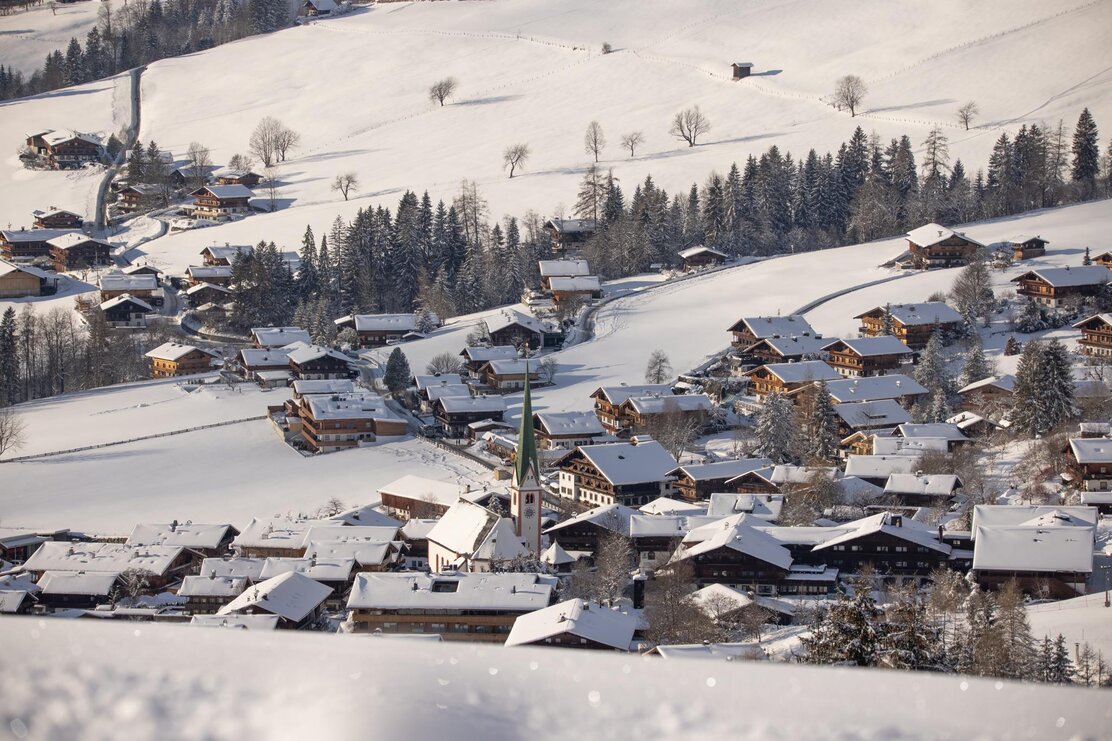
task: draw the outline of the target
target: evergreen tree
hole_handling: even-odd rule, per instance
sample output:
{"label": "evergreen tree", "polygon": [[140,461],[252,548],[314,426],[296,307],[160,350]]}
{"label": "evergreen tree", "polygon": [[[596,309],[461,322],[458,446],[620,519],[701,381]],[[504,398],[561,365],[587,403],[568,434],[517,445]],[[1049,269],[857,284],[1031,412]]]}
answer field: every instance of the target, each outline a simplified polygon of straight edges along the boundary
{"label": "evergreen tree", "polygon": [[947,370],[944,356],[941,332],[936,330],[931,336],[926,346],[920,355],[919,362],[914,371],[915,380],[930,391],[933,398],[937,394],[945,398],[953,394],[953,382]]}
{"label": "evergreen tree", "polygon": [[1074,413],[1072,372],[1067,349],[1055,339],[1045,343],[1031,340],[1024,348],[1017,366],[1012,419],[1017,429],[1032,436],[1049,431]]}
{"label": "evergreen tree", "polygon": [[797,442],[797,432],[794,405],[788,397],[778,393],[774,393],[766,397],[764,404],[757,415],[755,434],[756,442],[755,455],[768,458],[775,463],[789,463],[794,461]]}
{"label": "evergreen tree", "polygon": [[383,380],[390,393],[395,395],[409,386],[412,376],[409,363],[400,347],[395,347],[388,357]]}
{"label": "evergreen tree", "polygon": [[65,56],[64,70],[65,82],[67,86],[80,84],[85,81],[85,61],[83,53],[79,43],[77,39],[71,37]]}
{"label": "evergreen tree", "polygon": [[881,646],[878,633],[878,621],[879,613],[868,586],[860,581],[854,585],[854,595],[851,599],[842,592],[835,603],[828,608],[811,631],[811,636],[801,639],[806,652],[804,662],[812,664],[866,666],[875,666]]}
{"label": "evergreen tree", "polygon": [[1094,195],[1096,178],[1099,172],[1099,136],[1095,122],[1088,108],[1085,108],[1080,115],[1073,137],[1072,148],[1071,179],[1080,190],[1081,199],[1086,199]]}
{"label": "evergreen tree", "polygon": [[1047,682],[1058,684],[1071,684],[1074,671],[1073,663],[1071,659],[1067,642],[1062,634],[1058,634],[1054,642],[1047,673]]}
{"label": "evergreen tree", "polygon": [[317,253],[314,235],[311,226],[307,225],[303,238],[297,277],[298,296],[303,300],[316,297],[320,289],[320,279],[317,266]]}
{"label": "evergreen tree", "polygon": [[19,372],[16,327],[16,314],[14,308],[9,306],[4,312],[0,322],[0,408],[15,403],[19,400]]}
{"label": "evergreen tree", "polygon": [[825,382],[821,380],[817,385],[808,422],[809,443],[808,452],[811,457],[823,461],[833,461],[837,455],[839,439],[838,430],[838,418],[834,408],[834,402]]}
{"label": "evergreen tree", "polygon": [[992,374],[992,370],[986,358],[979,335],[973,334],[970,340],[970,345],[964,356],[962,369],[958,384],[963,387],[988,377]]}
{"label": "evergreen tree", "polygon": [[910,670],[936,670],[942,668],[943,659],[939,650],[942,632],[928,619],[926,608],[913,586],[896,590],[894,603],[885,610],[883,624],[879,632],[877,655],[879,664],[892,668]]}
{"label": "evergreen tree", "polygon": [[1082,262],[1082,266],[1088,266],[1092,264],[1092,261],[1090,251],[1090,247],[1086,246]]}

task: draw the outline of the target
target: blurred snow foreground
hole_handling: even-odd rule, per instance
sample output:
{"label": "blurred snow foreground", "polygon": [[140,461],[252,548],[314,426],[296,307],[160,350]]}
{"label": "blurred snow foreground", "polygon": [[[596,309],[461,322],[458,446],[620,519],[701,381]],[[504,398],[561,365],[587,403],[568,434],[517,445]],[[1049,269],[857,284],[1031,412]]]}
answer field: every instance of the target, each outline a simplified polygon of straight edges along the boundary
{"label": "blurred snow foreground", "polygon": [[57,739],[313,739],[716,738],[807,739],[850,738],[1106,738],[1112,730],[1112,706],[1099,690],[1061,688],[938,675],[698,659],[678,660],[560,649],[534,649],[337,636],[266,633],[182,626],[7,618],[0,635],[0,738]]}

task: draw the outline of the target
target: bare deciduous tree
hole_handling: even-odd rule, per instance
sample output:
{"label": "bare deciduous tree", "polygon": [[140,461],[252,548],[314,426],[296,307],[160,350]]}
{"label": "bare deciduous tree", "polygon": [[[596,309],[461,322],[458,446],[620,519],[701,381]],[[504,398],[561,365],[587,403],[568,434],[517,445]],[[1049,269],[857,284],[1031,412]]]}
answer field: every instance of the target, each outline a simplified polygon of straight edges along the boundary
{"label": "bare deciduous tree", "polygon": [[276,144],[279,161],[286,161],[288,152],[299,145],[300,141],[300,134],[289,128],[282,125],[278,133]]}
{"label": "bare deciduous tree", "polygon": [[331,187],[332,191],[340,191],[346,202],[349,198],[349,193],[353,190],[358,190],[359,184],[358,175],[354,172],[346,172],[348,173],[338,174],[333,181]]}
{"label": "bare deciduous tree", "polygon": [[633,566],[634,552],[629,539],[618,533],[611,532],[600,538],[598,549],[595,555],[596,570],[595,574],[596,600],[604,604],[611,604],[622,596],[626,587],[630,582],[630,572]]}
{"label": "bare deciduous tree", "polygon": [[959,107],[957,114],[958,121],[963,125],[965,130],[969,130],[972,121],[979,113],[979,109],[975,101],[970,101]]}
{"label": "bare deciduous tree", "polygon": [[520,143],[509,146],[505,149],[503,158],[505,166],[509,166],[509,178],[513,177],[515,172],[518,167],[524,169],[524,165],[530,154],[530,150],[527,144]]}
{"label": "bare deciduous tree", "polygon": [[669,358],[662,349],[656,349],[651,354],[646,367],[645,376],[646,382],[652,384],[659,384],[663,383],[671,378],[673,371]]}
{"label": "bare deciduous tree", "polygon": [[300,135],[273,117],[267,116],[262,119],[253,131],[249,141],[249,148],[252,154],[259,158],[262,162],[264,167],[268,167],[278,161],[285,161],[289,150],[296,146],[300,140]]}
{"label": "bare deciduous tree", "polygon": [[445,106],[445,101],[453,95],[457,86],[457,82],[455,78],[449,77],[438,81],[431,86],[428,93],[430,101],[438,102],[441,107]]}
{"label": "bare deciduous tree", "polygon": [[249,155],[243,154],[235,154],[228,160],[228,167],[233,170],[248,172],[254,167],[254,161]]}
{"label": "bare deciduous tree", "polygon": [[591,121],[587,128],[584,137],[584,151],[588,154],[593,154],[596,164],[599,160],[600,151],[605,147],[606,141],[601,125],[596,121]]}
{"label": "bare deciduous tree", "polygon": [[18,450],[26,441],[26,428],[24,422],[10,407],[0,408],[0,455],[12,450]]}
{"label": "bare deciduous tree", "polygon": [[665,399],[663,412],[647,415],[644,421],[635,432],[639,434],[646,434],[659,443],[674,457],[679,459],[685,449],[695,437],[701,423],[697,415],[683,412],[674,399]]}
{"label": "bare deciduous tree", "polygon": [[266,189],[268,198],[270,211],[273,212],[276,208],[278,184],[278,168],[273,165],[269,165],[264,170],[263,184]]}
{"label": "bare deciduous tree", "polygon": [[448,352],[443,352],[433,357],[428,364],[426,368],[427,373],[432,375],[443,374],[454,374],[458,375],[461,371],[463,366],[458,355]]}
{"label": "bare deciduous tree", "polygon": [[621,145],[625,148],[629,149],[631,158],[635,156],[636,148],[640,146],[644,140],[643,132],[637,131],[625,134],[621,140]]}
{"label": "bare deciduous tree", "polygon": [[555,378],[558,370],[558,364],[552,356],[545,356],[539,361],[538,368],[538,372],[540,379],[543,383],[551,385],[555,382]]}
{"label": "bare deciduous tree", "polygon": [[725,638],[724,632],[716,625],[709,615],[690,598],[694,585],[694,574],[690,559],[684,559],[672,563],[647,584],[645,616],[649,624],[647,638],[661,645],[697,643],[704,641],[719,642]]}
{"label": "bare deciduous tree", "polygon": [[188,169],[191,186],[195,188],[202,187],[206,182],[212,163],[210,150],[198,142],[191,142],[187,150],[186,157],[189,163]]}
{"label": "bare deciduous tree", "polygon": [[845,75],[837,80],[833,96],[833,101],[836,106],[848,108],[851,113],[851,117],[855,117],[857,108],[862,102],[868,91],[865,81],[857,75]]}
{"label": "bare deciduous tree", "polygon": [[676,113],[671,123],[670,133],[688,143],[689,147],[695,147],[698,138],[710,130],[710,123],[706,116],[700,112],[699,106],[696,105]]}

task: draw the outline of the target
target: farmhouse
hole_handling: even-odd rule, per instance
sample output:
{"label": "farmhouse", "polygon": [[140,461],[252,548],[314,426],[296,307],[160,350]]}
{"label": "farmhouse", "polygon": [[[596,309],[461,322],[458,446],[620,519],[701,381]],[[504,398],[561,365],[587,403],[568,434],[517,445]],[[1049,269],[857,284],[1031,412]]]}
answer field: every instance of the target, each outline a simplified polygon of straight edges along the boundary
{"label": "farmhouse", "polygon": [[589,412],[538,412],[533,414],[533,423],[538,446],[543,449],[561,449],[570,450],[581,445],[589,445],[607,433],[596,414]]}
{"label": "farmhouse", "polygon": [[942,302],[925,302],[917,304],[893,304],[876,307],[855,317],[863,322],[859,333],[864,337],[877,337],[891,334],[913,350],[920,350],[926,347],[931,335],[937,330],[945,334],[956,332],[962,321],[961,315],[955,310]]}
{"label": "farmhouse", "polygon": [[911,418],[907,410],[894,400],[883,399],[870,401],[846,402],[835,405],[834,410],[837,416],[839,433],[843,439],[855,432],[866,430],[879,430],[910,422]]}
{"label": "farmhouse", "polygon": [[[1070,440],[1067,455],[1070,462],[1069,476],[1073,483],[1086,493],[1095,492],[1109,492],[1112,488],[1112,439],[1104,437],[1097,438],[1075,438]],[[1090,502],[1099,505],[1102,511],[1107,510],[1112,511],[1112,500],[1105,502],[1100,497],[1101,501]]]}
{"label": "farmhouse", "polygon": [[675,459],[657,441],[634,438],[631,442],[580,446],[559,461],[559,490],[562,498],[591,505],[618,504],[629,506],[640,506],[661,496],[667,496],[671,491],[669,474],[677,465]]}
{"label": "farmhouse", "polygon": [[101,275],[98,282],[102,301],[125,295],[143,299],[153,304],[161,304],[163,296],[155,294],[158,288],[158,282],[155,276],[144,274],[126,274],[118,270],[112,270]]}
{"label": "farmhouse", "polygon": [[497,492],[486,490],[472,490],[469,485],[463,485],[407,474],[386,485],[379,488],[378,492],[384,509],[389,513],[406,519],[440,517],[457,501],[463,499],[484,505],[497,495]]}
{"label": "farmhouse", "polygon": [[209,266],[231,266],[238,255],[250,255],[253,251],[252,245],[231,245],[226,242],[224,246],[218,246],[214,245],[205,247],[200,253],[204,265]]}
{"label": "farmhouse", "polygon": [[618,407],[617,416],[621,426],[614,434],[639,434],[651,432],[658,421],[666,420],[670,423],[679,421],[696,430],[701,429],[706,423],[713,406],[708,396],[703,394],[674,395],[669,393],[664,395],[632,396],[625,401]]}
{"label": "farmhouse", "polygon": [[248,212],[249,208],[249,200],[254,195],[250,189],[243,185],[211,185],[202,187],[189,194],[194,198],[193,213],[194,218],[201,218],[217,220],[233,214]]}
{"label": "farmhouse", "polygon": [[301,435],[311,451],[325,453],[358,446],[362,443],[375,441],[379,436],[397,436],[406,435],[407,424],[387,407],[383,398],[376,394],[356,393],[325,396],[313,395],[302,397],[300,405]]}
{"label": "farmhouse", "polygon": [[534,317],[512,309],[504,309],[497,314],[484,320],[484,325],[492,345],[510,345],[516,347],[527,346],[534,351],[556,343],[549,339],[551,334],[540,320]]}
{"label": "farmhouse", "polygon": [[686,464],[669,471],[668,475],[674,479],[672,486],[678,496],[683,500],[689,502],[709,500],[715,492],[728,492],[726,482],[757,469],[771,466],[771,461],[766,458],[750,458],[701,464]]}
{"label": "farmhouse", "polygon": [[613,534],[629,537],[631,521],[638,511],[622,504],[612,504],[595,507],[580,513],[549,528],[544,531],[553,542],[557,542],[571,553],[581,552],[591,554],[597,551],[601,539]]}
{"label": "farmhouse", "polygon": [[51,258],[52,248],[48,241],[71,232],[69,230],[55,229],[26,229],[12,230],[0,230],[0,257],[10,261],[29,262],[39,258]]}
{"label": "farmhouse", "polygon": [[118,543],[94,542],[71,543],[58,541],[49,541],[42,544],[23,564],[23,570],[40,575],[47,571],[98,573],[118,575],[130,569],[140,569],[150,572],[149,579],[152,589],[156,589],[173,581],[185,573],[191,564],[191,557],[181,546],[157,545],[132,546]]}
{"label": "farmhouse", "polygon": [[333,320],[338,329],[353,328],[359,337],[359,347],[363,348],[383,346],[400,340],[407,334],[418,330],[416,314],[410,313],[406,314],[353,314]]}
{"label": "farmhouse", "polygon": [[189,375],[211,371],[216,357],[214,353],[191,345],[181,344],[174,342],[166,342],[144,354],[151,362],[151,378],[159,378]]}
{"label": "farmhouse", "polygon": [[791,551],[776,538],[750,524],[745,516],[723,520],[707,527],[709,537],[692,543],[685,539],[684,546],[676,555],[677,560],[689,560],[693,567],[695,580],[698,585],[725,584],[731,587],[750,587],[756,594],[768,595],[775,594],[776,587],[788,577],[793,561]]}
{"label": "farmhouse", "polygon": [[1018,285],[1015,292],[1019,295],[1027,297],[1039,304],[1052,307],[1059,307],[1067,299],[1097,295],[1112,277],[1112,270],[1102,265],[1033,269],[1011,280]]}
{"label": "farmhouse", "polygon": [[91,609],[110,603],[119,583],[119,574],[81,571],[46,571],[38,578],[36,595],[39,604],[49,609]]}
{"label": "farmhouse", "polygon": [[438,398],[433,405],[434,416],[449,437],[459,438],[467,435],[467,428],[471,423],[485,420],[502,421],[506,410],[505,402],[500,395],[487,396],[461,397],[450,396]]}
{"label": "farmhouse", "polygon": [[786,315],[788,316],[744,317],[733,324],[729,329],[733,336],[732,343],[735,349],[741,350],[749,347],[760,340],[770,338],[819,337],[806,319],[800,315]]}
{"label": "farmhouse", "polygon": [[593,392],[591,397],[595,402],[595,413],[607,432],[614,435],[621,430],[630,428],[631,422],[627,414],[622,413],[622,405],[630,398],[634,396],[641,396],[662,395],[671,393],[671,384],[648,384],[644,385],[600,387]]}
{"label": "farmhouse", "polygon": [[629,651],[635,649],[634,636],[640,625],[639,616],[578,598],[574,598],[555,605],[518,616],[505,642],[505,646],[520,646],[527,645],[604,650]]}
{"label": "farmhouse", "polygon": [[417,397],[420,403],[420,407],[423,412],[431,412],[437,400],[443,397],[453,396],[458,397],[469,397],[471,393],[471,387],[461,382],[458,376],[417,376]]}
{"label": "farmhouse", "polygon": [[349,358],[339,351],[317,345],[306,345],[294,349],[288,356],[291,374],[294,378],[304,380],[325,380],[353,378],[358,373],[351,368],[351,362]]}
{"label": "farmhouse", "polygon": [[83,225],[83,217],[79,214],[52,206],[48,211],[37,210],[33,212],[34,220],[33,226],[37,228],[52,229],[80,229]]}
{"label": "farmhouse", "polygon": [[191,306],[198,308],[206,304],[222,304],[231,301],[234,293],[228,288],[207,282],[202,282],[188,288],[185,293]]}
{"label": "farmhouse", "polygon": [[337,8],[337,3],[333,0],[304,0],[300,7],[301,14],[308,17],[322,16],[332,14]]}
{"label": "farmhouse", "polygon": [[928,269],[961,266],[967,264],[984,245],[966,235],[935,223],[930,223],[907,233],[908,247],[915,265],[921,269]]}
{"label": "farmhouse", "polygon": [[539,367],[534,363],[531,368],[527,359],[508,359],[506,360],[492,360],[483,365],[480,371],[480,377],[484,384],[501,394],[512,393],[524,388],[527,377],[531,384],[537,383],[540,378]]}
{"label": "farmhouse", "polygon": [[979,411],[990,411],[1012,407],[1016,378],[1010,374],[1005,374],[1000,376],[993,376],[973,382],[961,388],[958,392],[962,400],[961,405],[962,410]]}
{"label": "farmhouse", "polygon": [[111,253],[112,245],[105,241],[86,236],[77,232],[71,232],[52,239],[48,241],[51,251],[55,271],[59,273],[96,266],[113,264]]}
{"label": "farmhouse", "polygon": [[682,261],[684,273],[723,264],[729,259],[728,255],[720,251],[704,246],[695,246],[682,250],[678,254]]}
{"label": "farmhouse", "polygon": [[230,286],[232,279],[232,267],[228,266],[217,265],[211,266],[206,265],[204,266],[190,266],[186,268],[186,272],[187,280],[190,286],[194,286],[204,283],[208,283],[223,286]]}
{"label": "farmhouse", "polygon": [[1022,260],[1045,255],[1047,245],[1048,241],[1038,236],[1019,235],[1009,240],[1008,245],[1012,252],[1013,260]]}
{"label": "farmhouse", "polygon": [[312,343],[308,331],[297,327],[265,327],[263,328],[252,328],[251,333],[253,345],[257,348],[281,348],[295,342],[301,342],[307,345]]}
{"label": "farmhouse", "polygon": [[309,627],[320,615],[325,601],[332,592],[332,588],[295,571],[290,571],[251,586],[217,611],[217,615],[253,615],[264,614],[275,615],[279,618],[278,628],[300,629]]}
{"label": "farmhouse", "polygon": [[98,308],[103,314],[105,320],[110,327],[117,328],[145,328],[147,315],[155,310],[151,305],[140,299],[125,293],[101,303]]}
{"label": "farmhouse", "polygon": [[19,265],[0,259],[0,298],[13,298],[29,296],[39,296],[56,288],[57,278],[51,279],[47,273],[29,265]]}
{"label": "farmhouse", "polygon": [[837,340],[823,347],[828,356],[827,363],[843,376],[853,378],[860,377],[877,376],[911,362],[915,353],[891,334],[858,339]]}
{"label": "farmhouse", "polygon": [[1078,341],[1082,352],[1090,356],[1103,357],[1112,356],[1112,314],[1103,313],[1090,316],[1072,325],[1075,328],[1081,330],[1081,337]]}
{"label": "farmhouse", "polygon": [[390,573],[357,575],[347,603],[353,633],[366,633],[439,635],[445,641],[474,641],[500,643],[505,641],[517,617],[547,607],[553,601],[555,578],[525,573],[476,574],[453,571],[439,573]]}
{"label": "farmhouse", "polygon": [[764,338],[741,350],[740,355],[743,359],[763,364],[797,362],[807,359],[827,359],[827,354],[824,349],[831,341],[820,336],[793,336],[787,337],[770,337]]}
{"label": "farmhouse", "polygon": [[884,494],[901,504],[919,507],[929,507],[948,502],[963,485],[958,476],[950,474],[901,474],[897,473],[889,476],[884,488]]}
{"label": "farmhouse", "polygon": [[116,208],[123,213],[138,213],[148,211],[165,203],[165,195],[162,188],[158,185],[145,183],[136,183],[119,190]]}
{"label": "farmhouse", "polygon": [[186,605],[190,612],[199,615],[214,614],[241,594],[248,588],[248,581],[245,577],[217,576],[214,572],[206,575],[196,575],[184,576],[176,595],[187,599]]}
{"label": "farmhouse", "polygon": [[262,180],[261,176],[249,170],[235,169],[223,169],[216,171],[213,175],[218,185],[240,185],[249,188],[255,188]]}
{"label": "farmhouse", "polygon": [[793,363],[780,363],[763,365],[744,374],[750,379],[749,392],[762,401],[774,393],[787,394],[798,389],[819,381],[834,381],[842,378],[841,374],[824,361],[813,360]]}
{"label": "farmhouse", "polygon": [[289,371],[289,354],[295,349],[302,346],[302,343],[292,343],[290,347],[261,349],[257,348],[245,348],[240,350],[236,357],[236,362],[243,377],[247,379],[258,378],[257,374],[270,371]]}
{"label": "farmhouse", "polygon": [[550,279],[555,278],[563,278],[586,277],[591,276],[588,260],[582,259],[562,259],[560,260],[542,260],[538,261],[541,288],[545,290],[552,290]]}
{"label": "farmhouse", "polygon": [[569,301],[594,299],[603,297],[599,276],[582,276],[580,277],[553,277],[549,279],[550,288],[553,299],[558,305]]}
{"label": "farmhouse", "polygon": [[92,134],[85,134],[66,129],[60,130],[47,129],[27,136],[26,145],[33,153],[43,158],[55,169],[63,169],[76,168],[90,162],[99,161],[103,154],[103,146],[99,138]]}
{"label": "farmhouse", "polygon": [[500,360],[517,359],[518,351],[513,345],[501,345],[490,347],[481,346],[467,347],[459,353],[463,358],[464,368],[471,377],[476,379],[480,378],[481,370],[486,363],[493,360]]}
{"label": "farmhouse", "polygon": [[569,249],[582,244],[592,237],[596,230],[596,222],[592,219],[566,219],[554,218],[544,223],[543,228],[548,231],[553,244],[554,251],[565,254]]}
{"label": "farmhouse", "polygon": [[[928,393],[927,389],[910,377],[902,374],[889,374],[876,376],[848,378],[826,382],[826,388],[835,404],[866,401],[895,400],[908,409]],[[814,393],[819,384],[816,383],[793,392],[792,396],[802,396]]]}

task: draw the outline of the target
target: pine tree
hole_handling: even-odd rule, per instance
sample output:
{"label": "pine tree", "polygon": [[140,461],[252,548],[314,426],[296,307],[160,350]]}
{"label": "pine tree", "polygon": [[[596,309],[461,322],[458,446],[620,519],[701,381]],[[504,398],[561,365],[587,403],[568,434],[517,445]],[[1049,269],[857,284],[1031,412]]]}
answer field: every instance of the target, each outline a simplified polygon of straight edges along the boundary
{"label": "pine tree", "polygon": [[970,340],[970,345],[964,356],[962,369],[958,384],[963,387],[988,377],[993,373],[986,357],[979,335],[973,334]]}
{"label": "pine tree", "polygon": [[1083,266],[1091,266],[1092,262],[1090,251],[1090,247],[1086,246],[1082,262]]}
{"label": "pine tree", "polygon": [[412,375],[409,363],[401,348],[395,347],[388,358],[384,374],[383,381],[390,393],[395,395],[409,386]]}
{"label": "pine tree", "polygon": [[310,226],[307,225],[303,239],[298,272],[297,276],[298,296],[303,300],[316,297],[320,289],[320,278],[317,266],[317,253],[314,235]]}
{"label": "pine tree", "polygon": [[780,393],[774,393],[766,397],[764,404],[757,415],[755,435],[756,441],[755,455],[768,458],[775,463],[789,463],[794,461],[797,442],[797,434],[794,405],[790,399]]}
{"label": "pine tree", "polygon": [[808,422],[809,447],[808,452],[811,457],[823,461],[833,461],[837,455],[839,438],[838,434],[838,419],[834,407],[834,402],[825,382],[821,380],[817,385]]}
{"label": "pine tree", "polygon": [[930,391],[933,397],[937,393],[944,397],[949,397],[953,392],[953,382],[947,370],[943,351],[942,334],[936,330],[931,336],[926,346],[920,355],[919,362],[914,371],[915,380]]}
{"label": "pine tree", "polygon": [[0,322],[0,408],[15,403],[19,400],[19,372],[17,348],[16,321],[16,314],[14,308],[9,306],[4,312]]}
{"label": "pine tree", "polygon": [[1073,158],[1071,166],[1071,178],[1080,190],[1080,195],[1083,200],[1092,197],[1095,191],[1095,182],[1100,169],[1099,156],[1099,136],[1095,122],[1088,108],[1085,108],[1080,115],[1073,138],[1071,151]]}
{"label": "pine tree", "polygon": [[928,620],[926,608],[914,587],[905,587],[895,591],[893,603],[884,611],[884,622],[880,630],[877,648],[878,664],[892,668],[910,670],[936,670],[942,668],[943,660],[939,650],[941,631]]}
{"label": "pine tree", "polygon": [[1074,413],[1072,372],[1067,349],[1059,341],[1053,340],[1044,343],[1032,340],[1024,348],[1017,367],[1012,418],[1014,424],[1021,431],[1033,436],[1049,431]]}
{"label": "pine tree", "polygon": [[804,662],[812,664],[832,664],[858,666],[875,666],[881,645],[878,633],[878,621],[879,611],[866,584],[859,582],[854,585],[854,595],[851,599],[843,593],[839,594],[837,601],[825,612],[811,631],[811,636],[801,639],[806,652]]}
{"label": "pine tree", "polygon": [[1058,634],[1054,642],[1047,673],[1047,682],[1058,684],[1071,684],[1074,671],[1073,663],[1071,659],[1067,642],[1062,634]]}

